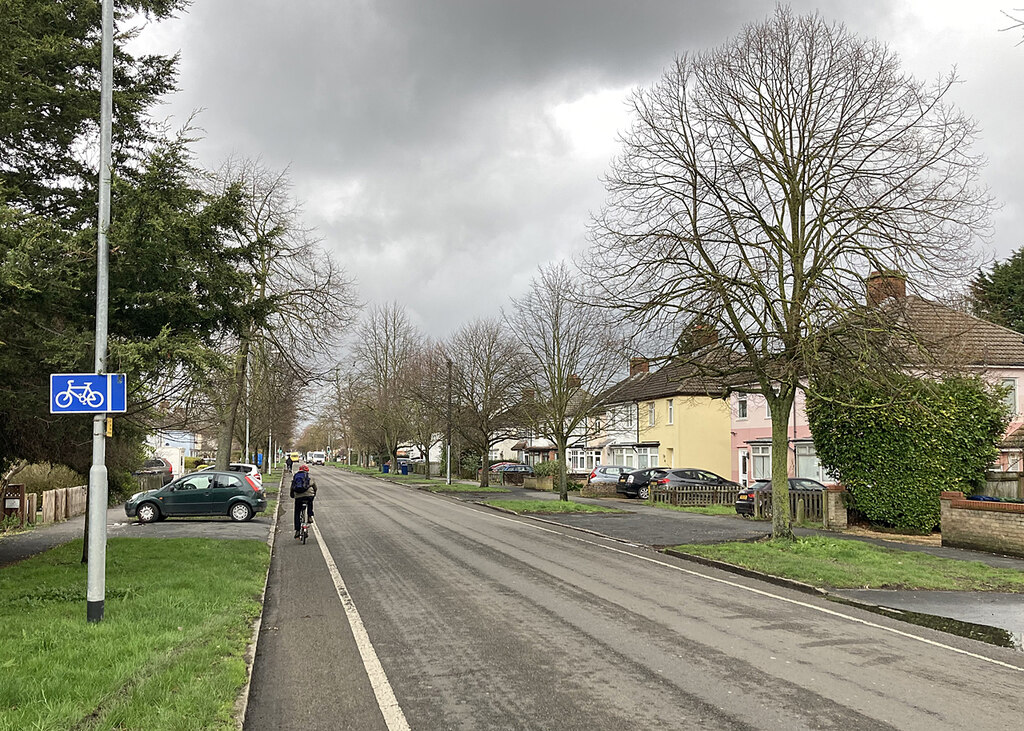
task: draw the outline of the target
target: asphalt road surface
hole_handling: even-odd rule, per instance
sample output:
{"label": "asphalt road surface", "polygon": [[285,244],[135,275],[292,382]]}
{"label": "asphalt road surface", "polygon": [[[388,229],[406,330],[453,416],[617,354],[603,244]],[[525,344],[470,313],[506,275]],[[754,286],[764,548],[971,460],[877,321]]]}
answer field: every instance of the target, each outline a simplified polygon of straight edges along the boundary
{"label": "asphalt road surface", "polygon": [[608,729],[998,729],[1019,727],[1024,658],[1020,653],[917,627],[607,539],[366,478],[320,468],[316,539],[303,547],[292,540],[290,512],[281,511],[245,729]]}

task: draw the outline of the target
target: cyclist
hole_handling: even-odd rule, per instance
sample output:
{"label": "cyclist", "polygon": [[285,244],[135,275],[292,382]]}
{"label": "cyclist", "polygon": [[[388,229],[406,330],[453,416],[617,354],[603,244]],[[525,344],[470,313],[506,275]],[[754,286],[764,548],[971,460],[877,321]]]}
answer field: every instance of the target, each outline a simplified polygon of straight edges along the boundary
{"label": "cyclist", "polygon": [[308,465],[303,464],[298,469],[292,479],[290,487],[290,497],[294,499],[294,521],[295,537],[298,538],[300,534],[301,524],[300,516],[304,505],[307,511],[308,522],[312,522],[313,516],[313,504],[317,489],[317,485],[310,475]]}

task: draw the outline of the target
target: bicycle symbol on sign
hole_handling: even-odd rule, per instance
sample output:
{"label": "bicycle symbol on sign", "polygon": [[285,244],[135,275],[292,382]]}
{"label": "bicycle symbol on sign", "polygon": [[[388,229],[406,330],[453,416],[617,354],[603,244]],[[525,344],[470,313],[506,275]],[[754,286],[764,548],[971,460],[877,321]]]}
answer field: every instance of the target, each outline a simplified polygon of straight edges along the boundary
{"label": "bicycle symbol on sign", "polygon": [[67,382],[66,390],[55,395],[54,399],[56,404],[60,408],[66,408],[71,405],[73,398],[78,400],[79,403],[86,405],[91,408],[97,408],[103,404],[104,398],[104,393],[93,390],[89,381],[80,386],[73,386],[74,382],[72,379]]}

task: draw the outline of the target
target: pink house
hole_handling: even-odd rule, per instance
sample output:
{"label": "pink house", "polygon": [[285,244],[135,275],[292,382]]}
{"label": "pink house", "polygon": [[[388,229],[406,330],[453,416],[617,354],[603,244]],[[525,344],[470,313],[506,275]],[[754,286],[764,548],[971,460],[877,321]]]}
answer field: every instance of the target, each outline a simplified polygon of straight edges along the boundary
{"label": "pink house", "polygon": [[[1010,388],[1005,400],[1013,413],[993,469],[1005,471],[1024,471],[1024,436],[1021,391],[1024,386],[1024,335],[938,303],[905,293],[905,282],[899,278],[874,275],[868,282],[868,300],[876,304],[891,299],[896,301],[886,306],[897,306],[909,327],[925,341],[941,346],[938,350],[948,355],[949,361],[968,371],[980,374],[989,381]],[[732,478],[744,484],[769,477],[772,460],[771,422],[764,397],[759,395],[734,393],[731,397]],[[832,480],[820,467],[806,417],[804,394],[798,393],[790,420],[789,446],[786,456],[789,476],[806,477],[825,482]]]}

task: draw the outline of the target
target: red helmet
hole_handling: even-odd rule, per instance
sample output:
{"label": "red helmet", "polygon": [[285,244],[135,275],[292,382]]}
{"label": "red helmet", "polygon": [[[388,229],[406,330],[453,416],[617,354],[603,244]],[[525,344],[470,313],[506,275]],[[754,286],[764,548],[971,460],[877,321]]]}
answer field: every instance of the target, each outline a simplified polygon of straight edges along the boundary
{"label": "red helmet", "polygon": [[300,467],[300,471],[303,471],[308,472],[309,470],[309,466],[305,464],[304,464]]}

